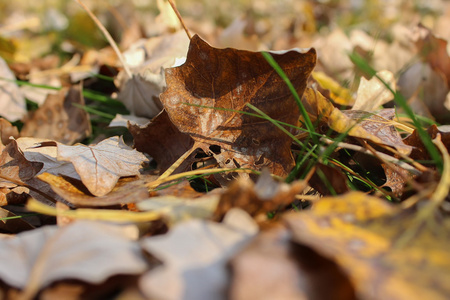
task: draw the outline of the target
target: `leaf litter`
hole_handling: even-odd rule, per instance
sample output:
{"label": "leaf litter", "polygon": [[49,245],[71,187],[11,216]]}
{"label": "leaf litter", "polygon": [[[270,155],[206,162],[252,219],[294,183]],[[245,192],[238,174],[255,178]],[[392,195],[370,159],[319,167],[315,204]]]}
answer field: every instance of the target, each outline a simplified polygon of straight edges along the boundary
{"label": "leaf litter", "polygon": [[[0,97],[2,101],[0,175],[1,230],[0,289],[2,297],[13,299],[51,298],[61,294],[79,298],[194,299],[448,299],[449,262],[449,141],[448,118],[449,80],[448,29],[449,15],[427,15],[426,11],[393,3],[380,7],[368,0],[359,7],[338,4],[289,1],[284,8],[272,2],[262,6],[220,3],[179,3],[186,20],[180,19],[174,2],[160,0],[157,5],[160,15],[128,4],[107,8],[126,28],[108,26],[123,48],[119,49],[99,21],[95,21],[111,45],[99,50],[73,41],[84,35],[84,42],[97,40],[85,18],[72,17],[67,26],[52,26],[63,42],[59,44],[54,37],[34,36],[12,17],[5,18],[6,27],[0,28],[0,54],[2,61]],[[52,87],[57,80],[60,91],[49,93],[45,100],[34,91]],[[43,54],[51,44],[62,51],[59,60]],[[31,54],[25,47],[39,41],[48,43]],[[400,103],[403,98],[422,123],[418,123]],[[435,146],[443,162],[434,161],[428,151]],[[342,18],[337,12],[350,8],[354,15],[349,19]],[[101,16],[106,7],[88,1]],[[429,11],[450,9],[449,5],[443,2]],[[397,19],[382,17],[388,6]],[[64,16],[47,12],[48,21]],[[132,11],[132,22],[126,22],[126,11]],[[423,21],[419,25],[409,22],[417,17]],[[415,16],[402,19],[401,11]],[[424,139],[419,126],[423,126],[428,139]],[[266,53],[251,51],[272,48]],[[37,21],[36,28],[48,28]],[[195,11],[202,8],[202,17]]]}

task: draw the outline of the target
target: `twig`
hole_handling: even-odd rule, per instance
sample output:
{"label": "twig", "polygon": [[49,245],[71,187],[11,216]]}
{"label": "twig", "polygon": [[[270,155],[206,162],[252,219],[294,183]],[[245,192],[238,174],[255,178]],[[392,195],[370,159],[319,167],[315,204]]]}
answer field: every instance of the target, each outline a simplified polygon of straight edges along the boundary
{"label": "twig", "polygon": [[126,73],[130,79],[133,77],[132,73],[125,61],[124,57],[120,51],[116,43],[113,39],[112,37],[106,29],[101,23],[98,19],[84,3],[80,0],[75,0],[88,14],[102,32],[115,52],[123,66],[124,69]]}
{"label": "twig", "polygon": [[183,19],[182,19],[181,15],[176,7],[174,2],[172,1],[174,0],[168,0],[168,1],[171,6],[173,10],[177,16],[181,24],[187,35],[190,40],[192,37],[189,31],[184,23]]}

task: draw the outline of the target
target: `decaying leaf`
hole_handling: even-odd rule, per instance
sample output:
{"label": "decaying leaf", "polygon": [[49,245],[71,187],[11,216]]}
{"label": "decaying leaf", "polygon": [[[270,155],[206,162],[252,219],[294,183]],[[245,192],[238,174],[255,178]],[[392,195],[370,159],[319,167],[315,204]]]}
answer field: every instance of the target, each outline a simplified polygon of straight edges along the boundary
{"label": "decaying leaf", "polygon": [[235,207],[243,209],[252,216],[254,216],[274,211],[286,206],[295,200],[295,195],[301,192],[308,184],[304,181],[297,181],[289,185],[289,184],[278,182],[272,179],[269,172],[263,172],[255,184],[249,179],[240,179],[232,183],[228,189],[221,195],[219,203],[214,213],[214,219],[219,220],[231,209]]}
{"label": "decaying leaf", "polygon": [[[411,154],[411,158],[418,160],[429,160],[430,157],[416,129],[415,131],[403,140],[404,143],[413,147],[413,150]],[[439,134],[444,145],[449,151],[450,147],[450,129],[448,125],[440,126],[432,125],[427,129],[427,133],[428,133],[431,139],[435,139],[437,136]]]}
{"label": "decaying leaf", "polygon": [[[298,106],[287,86],[260,53],[231,49],[218,49],[212,47],[195,35],[191,40],[186,61],[182,66],[166,70],[167,89],[161,96],[161,100],[171,120],[180,131],[188,134],[196,141],[195,148],[199,147],[206,153],[213,155],[221,167],[232,168],[250,168],[259,170],[267,166],[271,173],[282,176],[287,175],[294,163],[290,149],[291,139],[266,120],[241,114],[237,111],[251,111],[245,104],[250,103],[257,107],[274,119],[296,125],[299,114]],[[307,79],[315,65],[316,57],[315,50],[313,48],[304,54],[294,50],[279,54],[271,53],[293,83],[299,95],[303,93]]]}
{"label": "decaying leaf", "polygon": [[240,210],[233,210],[228,213],[222,224],[201,220],[193,220],[181,223],[177,225],[165,235],[142,239],[142,247],[153,256],[162,261],[162,265],[156,267],[140,278],[140,286],[147,298],[155,299],[226,299],[226,289],[229,279],[229,275],[226,265],[227,261],[238,251],[248,243],[257,232],[258,228],[254,221],[244,212]]}
{"label": "decaying leaf", "polygon": [[134,225],[123,226],[87,221],[78,221],[65,227],[49,226],[20,234],[10,239],[0,240],[0,265],[1,263],[0,276],[3,281],[12,286],[23,289],[23,297],[33,298],[39,290],[56,281],[63,279],[74,279],[92,283],[100,283],[112,276],[119,274],[139,274],[147,270],[147,264],[140,251],[140,247],[135,240],[137,236],[137,229]]}
{"label": "decaying leaf", "polygon": [[446,299],[450,291],[448,284],[450,277],[449,238],[448,221],[443,219],[441,224],[426,225],[421,227],[412,240],[406,245],[401,246],[396,243],[411,227],[414,223],[414,214],[411,210],[401,212],[379,198],[368,196],[360,192],[352,192],[340,197],[327,197],[315,202],[311,211],[302,213],[293,213],[286,215],[285,220],[292,231],[294,241],[302,245],[308,246],[320,254],[336,262],[348,276],[355,289],[357,298],[368,299]]}
{"label": "decaying leaf", "polygon": [[141,153],[124,144],[123,140],[116,136],[104,140],[97,144],[92,146],[79,145],[69,146],[57,143],[58,153],[58,160],[72,162],[83,183],[92,194],[96,196],[104,196],[112,190],[120,177],[127,176],[133,176],[139,174],[139,170],[143,162],[147,161],[147,158]]}
{"label": "decaying leaf", "polygon": [[87,137],[91,132],[91,127],[88,113],[81,108],[74,105],[84,105],[84,99],[82,95],[80,87],[73,87],[68,90],[63,89],[57,94],[49,94],[44,104],[34,113],[30,119],[26,121],[24,127],[21,132],[21,136],[28,137],[51,139],[66,144],[72,144],[80,141]]}

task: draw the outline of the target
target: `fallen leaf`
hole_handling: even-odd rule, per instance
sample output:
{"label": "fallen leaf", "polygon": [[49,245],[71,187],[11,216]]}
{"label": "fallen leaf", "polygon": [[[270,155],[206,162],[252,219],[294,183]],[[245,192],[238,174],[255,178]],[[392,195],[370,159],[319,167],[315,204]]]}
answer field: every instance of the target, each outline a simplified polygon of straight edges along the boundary
{"label": "fallen leaf", "polygon": [[401,246],[396,243],[401,236],[410,228],[414,221],[414,214],[410,211],[399,212],[396,208],[378,198],[369,196],[359,192],[352,192],[340,197],[327,197],[315,202],[311,211],[299,213],[292,213],[285,216],[285,220],[293,235],[293,240],[297,243],[309,247],[320,254],[336,262],[348,276],[355,289],[357,299],[446,299],[450,291],[447,283],[450,279],[450,269],[448,247],[448,222],[443,220],[441,224],[433,228],[427,225],[422,228],[406,246]]}
{"label": "fallen leaf", "polygon": [[125,145],[122,139],[116,136],[106,139],[95,145],[87,146],[80,144],[72,146],[67,146],[59,143],[57,144],[58,152],[58,160],[68,161],[73,164],[83,183],[92,194],[96,196],[104,196],[112,190],[120,177],[137,175],[141,166],[147,159],[143,154]]}
{"label": "fallen leaf", "polygon": [[349,191],[348,184],[347,185],[348,179],[340,169],[333,167],[329,165],[325,165],[321,163],[316,163],[316,170],[309,181],[308,180],[309,185],[317,191],[322,195],[341,194],[345,193]]}
{"label": "fallen leaf", "polygon": [[[415,131],[403,140],[404,143],[413,147],[413,150],[410,157],[415,160],[430,160],[430,157],[428,151],[423,143],[417,130],[413,130]],[[426,130],[431,139],[435,139],[439,133],[441,137],[442,142],[447,149],[450,150],[450,127],[447,125],[440,126],[432,125]]]}
{"label": "fallen leaf", "polygon": [[13,122],[17,121],[23,118],[27,114],[25,99],[18,86],[15,82],[16,79],[13,73],[12,73],[4,59],[0,56],[0,115],[10,121]]}
{"label": "fallen leaf", "polygon": [[[160,114],[155,117],[151,122],[143,126],[140,126],[136,124],[129,123],[128,128],[134,139],[134,148],[141,152],[146,153],[152,157],[157,163],[161,173],[168,169],[174,162],[186,152],[193,147],[194,141],[189,135],[180,131],[170,120],[166,110],[163,110]],[[194,152],[191,156],[186,159],[186,163],[178,168],[174,173],[181,171],[187,170],[189,164],[192,163],[192,159],[195,154]]]}
{"label": "fallen leaf", "polygon": [[290,184],[275,181],[267,170],[261,174],[255,185],[250,179],[245,178],[237,180],[230,185],[228,189],[223,192],[220,198],[220,201],[214,213],[214,220],[221,220],[226,213],[231,209],[236,207],[244,210],[252,216],[256,216],[259,214],[264,214],[284,208],[295,200],[295,195],[301,192],[308,184],[304,181],[297,181]]}
{"label": "fallen leaf", "polygon": [[1,208],[0,209],[0,231],[2,232],[13,233],[17,233],[34,229],[35,227],[28,223],[18,216],[11,212],[5,209]]}
{"label": "fallen leaf", "polygon": [[6,145],[11,141],[9,137],[18,138],[19,134],[17,127],[12,125],[10,122],[5,119],[1,118],[0,119],[0,134],[1,140],[0,150],[3,150],[4,145]]}
{"label": "fallen leaf", "polygon": [[200,220],[192,220],[178,224],[165,235],[146,238],[141,241],[143,249],[161,261],[162,265],[155,267],[141,277],[140,287],[145,296],[151,299],[226,299],[226,290],[229,280],[229,273],[226,267],[228,260],[248,243],[258,231],[258,227],[246,213],[240,210],[232,210],[227,215],[222,223]]}
{"label": "fallen leaf", "polygon": [[374,111],[378,109],[384,104],[393,99],[393,94],[384,84],[378,77],[380,77],[385,83],[389,85],[395,93],[396,85],[394,75],[392,72],[385,70],[375,73],[377,75],[368,80],[362,77],[358,89],[357,93],[357,97],[353,106],[351,110],[360,110],[370,112]]}
{"label": "fallen leaf", "polygon": [[35,176],[40,170],[43,166],[43,164],[39,162],[31,162],[26,159],[23,154],[18,147],[16,140],[12,140],[3,150],[0,156],[0,174],[5,177],[0,180],[2,182],[7,181],[6,177],[16,181],[23,182],[29,180]]}
{"label": "fallen leaf", "polygon": [[140,251],[140,247],[135,240],[137,236],[137,229],[134,225],[122,226],[90,221],[78,221],[65,227],[48,226],[20,234],[13,238],[0,241],[0,263],[2,267],[0,271],[0,278],[9,285],[22,289],[22,296],[32,298],[43,288],[54,282],[64,279],[73,279],[91,283],[100,283],[112,276],[119,274],[139,274],[147,270],[147,263]]}
{"label": "fallen leaf", "polygon": [[212,216],[216,208],[220,198],[220,194],[211,192],[201,197],[195,198],[189,198],[177,196],[158,196],[149,198],[137,204],[138,209],[144,211],[148,211],[150,210],[159,213],[164,216],[169,220],[170,225],[191,219],[206,219]]}
{"label": "fallen leaf", "polygon": [[71,144],[82,140],[91,134],[91,127],[88,113],[75,105],[84,105],[84,99],[82,95],[80,87],[73,87],[68,90],[63,89],[57,95],[50,94],[43,105],[36,110],[30,119],[26,121],[24,126],[21,131],[21,136],[24,137],[28,136],[36,138],[44,138],[54,140],[62,143]]}
{"label": "fallen leaf", "polygon": [[[118,100],[122,101],[129,111],[134,115],[141,117],[154,118],[162,109],[162,105],[159,99],[159,95],[163,92],[166,86],[164,72],[164,68],[172,67],[177,64],[177,59],[185,57],[189,41],[184,31],[179,31],[175,33],[149,39],[142,45],[136,45],[124,53],[127,62],[136,66],[132,70],[132,79],[123,71],[116,77],[115,84],[119,89]],[[135,62],[129,60],[140,53],[142,58]]]}
{"label": "fallen leaf", "polygon": [[[294,163],[290,148],[292,140],[268,121],[242,114],[236,111],[251,111],[245,104],[250,103],[262,110],[273,119],[296,125],[299,114],[298,106],[287,86],[260,53],[233,49],[218,49],[212,47],[195,35],[191,40],[186,61],[181,67],[166,69],[167,90],[160,97],[170,119],[180,131],[189,134],[196,142],[193,148],[201,148],[206,154],[212,154],[222,168],[249,168],[259,170],[267,166],[272,173],[281,176],[287,175]],[[303,93],[307,79],[315,65],[316,57],[315,50],[311,48],[308,52],[302,53],[293,50],[279,54],[271,54],[285,72],[296,88],[299,95]]]}
{"label": "fallen leaf", "polygon": [[[50,173],[56,175],[62,175],[77,179],[80,179],[80,177],[76,171],[73,164],[70,162],[57,160],[57,148],[56,144],[52,141],[48,139],[37,138],[27,137],[22,137],[16,140],[19,148],[23,153],[26,159],[30,161],[38,162],[43,163],[43,167],[38,174],[41,174],[45,172]],[[53,146],[40,147],[41,144],[47,144],[52,143],[55,145]]]}
{"label": "fallen leaf", "polygon": [[292,242],[290,232],[278,223],[270,229],[263,231],[250,242],[248,246],[231,259],[230,264],[232,272],[232,281],[230,287],[230,298],[238,300],[251,299],[339,299],[343,300],[356,299],[353,289],[347,277],[335,263],[315,253],[310,249]]}
{"label": "fallen leaf", "polygon": [[90,207],[94,206],[98,207],[139,202],[149,197],[149,193],[145,185],[147,182],[155,180],[157,176],[151,176],[137,179],[135,178],[125,178],[119,179],[113,189],[108,194],[97,197],[91,195],[81,181],[71,178],[60,176],[56,176],[49,173],[44,173],[37,176],[37,178],[49,184],[53,191],[68,202],[76,206]]}

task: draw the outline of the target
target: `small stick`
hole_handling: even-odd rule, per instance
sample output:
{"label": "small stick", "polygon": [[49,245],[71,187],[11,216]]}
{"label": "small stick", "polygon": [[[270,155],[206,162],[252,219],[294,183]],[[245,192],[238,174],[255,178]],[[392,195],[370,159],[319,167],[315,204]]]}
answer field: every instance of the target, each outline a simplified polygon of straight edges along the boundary
{"label": "small stick", "polygon": [[182,19],[181,15],[176,7],[174,2],[172,1],[174,0],[168,0],[168,1],[171,6],[173,10],[177,16],[188,37],[190,39],[192,39],[192,37],[189,31],[184,23],[183,19]]}
{"label": "small stick", "polygon": [[132,73],[125,61],[125,59],[119,49],[116,43],[113,39],[112,37],[106,29],[101,23],[98,19],[81,0],[75,0],[88,14],[102,32],[115,52],[123,66],[124,69],[126,73],[130,79],[133,77]]}

